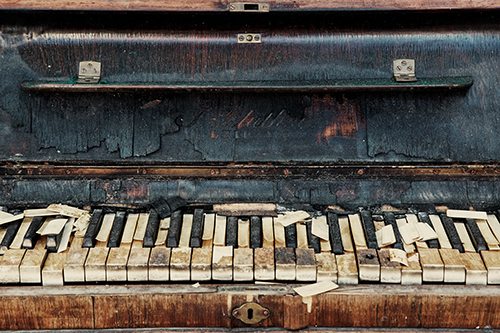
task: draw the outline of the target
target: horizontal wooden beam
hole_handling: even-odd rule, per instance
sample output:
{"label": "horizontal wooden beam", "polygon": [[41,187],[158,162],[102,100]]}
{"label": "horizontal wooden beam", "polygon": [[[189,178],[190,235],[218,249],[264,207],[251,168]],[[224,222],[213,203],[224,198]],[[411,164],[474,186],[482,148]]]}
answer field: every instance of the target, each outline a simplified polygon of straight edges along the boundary
{"label": "horizontal wooden beam", "polygon": [[42,93],[54,92],[63,93],[137,93],[152,91],[158,91],[175,93],[210,92],[269,93],[337,93],[360,92],[393,92],[410,91],[414,92],[421,91],[464,90],[473,85],[473,77],[450,77],[448,78],[434,78],[420,79],[414,82],[397,82],[391,78],[383,79],[362,79],[319,81],[246,81],[224,82],[198,82],[190,83],[186,82],[174,83],[114,83],[108,82],[88,84],[79,84],[72,82],[42,81],[23,82],[22,88],[27,91]]}
{"label": "horizontal wooden beam", "polygon": [[389,285],[369,285],[343,286],[332,292],[313,297],[310,311],[287,283],[267,286],[247,285],[203,285],[197,288],[189,285],[164,285],[111,285],[48,287],[0,287],[0,329],[30,329],[87,328],[191,327],[239,328],[247,326],[230,315],[233,309],[249,301],[256,302],[269,309],[270,317],[262,322],[257,327],[280,327],[294,329],[313,327],[419,328],[500,328],[500,288],[489,286],[442,285],[407,286]]}
{"label": "horizontal wooden beam", "polygon": [[389,177],[437,179],[460,178],[472,179],[500,177],[500,165],[494,164],[487,164],[477,165],[473,164],[439,165],[416,164],[412,165],[356,164],[292,164],[240,163],[222,164],[158,165],[115,165],[63,164],[55,165],[39,163],[13,164],[7,163],[0,166],[0,176],[9,177],[56,177],[66,178],[71,177],[86,178],[149,177],[190,178],[254,178],[258,179],[267,178],[334,178],[338,177],[361,178],[380,178]]}
{"label": "horizontal wooden beam", "polygon": [[[1,0],[0,9],[17,10],[67,10],[134,11],[227,11],[230,3],[243,1],[211,0],[200,0],[196,1],[176,0],[56,0],[47,1],[32,0]],[[428,10],[451,9],[487,9],[500,8],[499,0],[371,0],[254,0],[247,3],[269,3],[271,11],[329,10],[359,9],[364,10]]]}

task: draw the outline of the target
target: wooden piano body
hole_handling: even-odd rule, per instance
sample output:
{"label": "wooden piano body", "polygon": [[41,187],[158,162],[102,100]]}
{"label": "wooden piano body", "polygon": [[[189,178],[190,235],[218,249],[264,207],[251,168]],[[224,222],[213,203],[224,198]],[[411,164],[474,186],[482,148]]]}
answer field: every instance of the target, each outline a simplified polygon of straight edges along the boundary
{"label": "wooden piano body", "polygon": [[[0,205],[9,209],[40,208],[52,203],[144,210],[156,199],[179,196],[193,205],[267,202],[295,208],[338,206],[350,211],[387,204],[403,209],[425,210],[436,205],[493,212],[500,207],[500,141],[496,132],[500,125],[500,4],[498,0],[470,1],[360,1],[291,1],[283,0],[243,2],[221,1],[58,1],[0,0]],[[310,327],[455,328],[500,327],[500,292],[497,286],[427,284],[416,286],[358,284],[313,297],[309,308],[292,289],[292,284],[264,285],[221,282],[191,286],[195,283],[79,284],[60,287],[12,285],[0,287],[0,329],[168,327],[247,327],[232,315],[233,309],[252,301],[270,310],[270,316],[255,326],[295,329]],[[417,81],[396,82],[393,60],[414,59]],[[89,76],[79,71],[79,62],[100,62],[100,72]],[[85,79],[98,82],[78,83],[79,74]]]}

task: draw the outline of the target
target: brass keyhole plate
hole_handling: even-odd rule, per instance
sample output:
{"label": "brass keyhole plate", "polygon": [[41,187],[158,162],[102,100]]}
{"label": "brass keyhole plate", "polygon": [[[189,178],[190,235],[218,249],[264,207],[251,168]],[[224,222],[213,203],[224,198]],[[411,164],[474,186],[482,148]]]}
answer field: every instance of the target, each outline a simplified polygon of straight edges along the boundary
{"label": "brass keyhole plate", "polygon": [[257,303],[253,302],[243,303],[240,307],[233,309],[232,313],[233,317],[241,321],[246,324],[250,325],[254,325],[259,323],[266,319],[270,316],[270,311],[266,308]]}

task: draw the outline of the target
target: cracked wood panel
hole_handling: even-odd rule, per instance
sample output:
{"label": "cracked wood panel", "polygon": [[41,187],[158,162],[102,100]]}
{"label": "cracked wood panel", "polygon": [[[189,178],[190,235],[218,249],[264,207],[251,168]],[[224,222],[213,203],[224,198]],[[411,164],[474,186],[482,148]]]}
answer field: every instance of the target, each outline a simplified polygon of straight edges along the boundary
{"label": "cracked wood panel", "polygon": [[[50,1],[22,0],[1,0],[0,9],[47,10],[118,10],[135,11],[139,10],[162,11],[225,11],[232,1],[222,0],[206,0],[190,1],[172,0],[166,1],[152,0],[116,0],[112,2],[106,1],[80,0],[54,0]],[[270,4],[272,10],[298,11],[303,10],[350,9],[388,9],[395,10],[410,9],[414,10],[437,9],[483,9],[500,7],[496,0],[476,0],[472,2],[467,0],[442,0],[438,1],[424,0],[358,0],[354,1],[344,0],[255,0],[250,3],[265,3]]]}
{"label": "cracked wood panel", "polygon": [[[500,79],[493,68],[499,68],[500,48],[498,14],[461,16],[457,14],[429,15],[427,26],[418,27],[423,16],[405,14],[377,27],[377,22],[384,21],[386,12],[366,17],[349,13],[346,18],[310,15],[301,17],[301,23],[290,17],[281,22],[265,18],[220,21],[220,16],[204,17],[204,26],[194,17],[172,17],[173,22],[184,21],[178,28],[172,22],[161,28],[153,22],[141,27],[137,21],[143,16],[132,17],[130,23],[115,23],[107,28],[106,23],[90,22],[87,26],[75,15],[75,23],[70,22],[71,14],[61,23],[36,25],[37,19],[28,27],[23,27],[23,16],[3,30],[0,69],[4,74],[0,80],[0,111],[0,159],[118,161],[124,159],[143,161],[310,161],[321,162],[358,161],[497,161],[500,156],[500,143],[493,134],[500,123],[496,107],[500,103],[497,88]],[[122,82],[222,81],[243,80],[308,80],[390,78],[392,59],[411,56],[417,60],[417,77],[474,76],[475,83],[467,93],[406,93],[381,95],[370,93],[334,95],[320,94],[168,94],[139,92],[132,94],[29,94],[19,91],[20,82],[45,78],[75,78],[78,61],[85,59],[100,60],[103,65],[103,80]],[[260,30],[265,41],[258,45],[242,45],[235,42],[236,33],[250,26]],[[106,15],[95,18],[100,22],[106,22]],[[158,15],[152,22],[166,18]],[[293,31],[288,27],[295,21]]]}

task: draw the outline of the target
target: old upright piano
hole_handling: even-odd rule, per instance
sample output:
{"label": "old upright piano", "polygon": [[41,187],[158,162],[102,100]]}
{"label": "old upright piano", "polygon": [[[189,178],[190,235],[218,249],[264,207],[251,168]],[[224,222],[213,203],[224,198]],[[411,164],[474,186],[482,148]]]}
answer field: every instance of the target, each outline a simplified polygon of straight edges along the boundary
{"label": "old upright piano", "polygon": [[500,328],[500,139],[500,0],[374,0],[370,1],[284,0],[202,0],[196,1],[158,0],[0,0],[0,329],[183,328],[279,327],[289,329],[312,327],[431,328]]}

